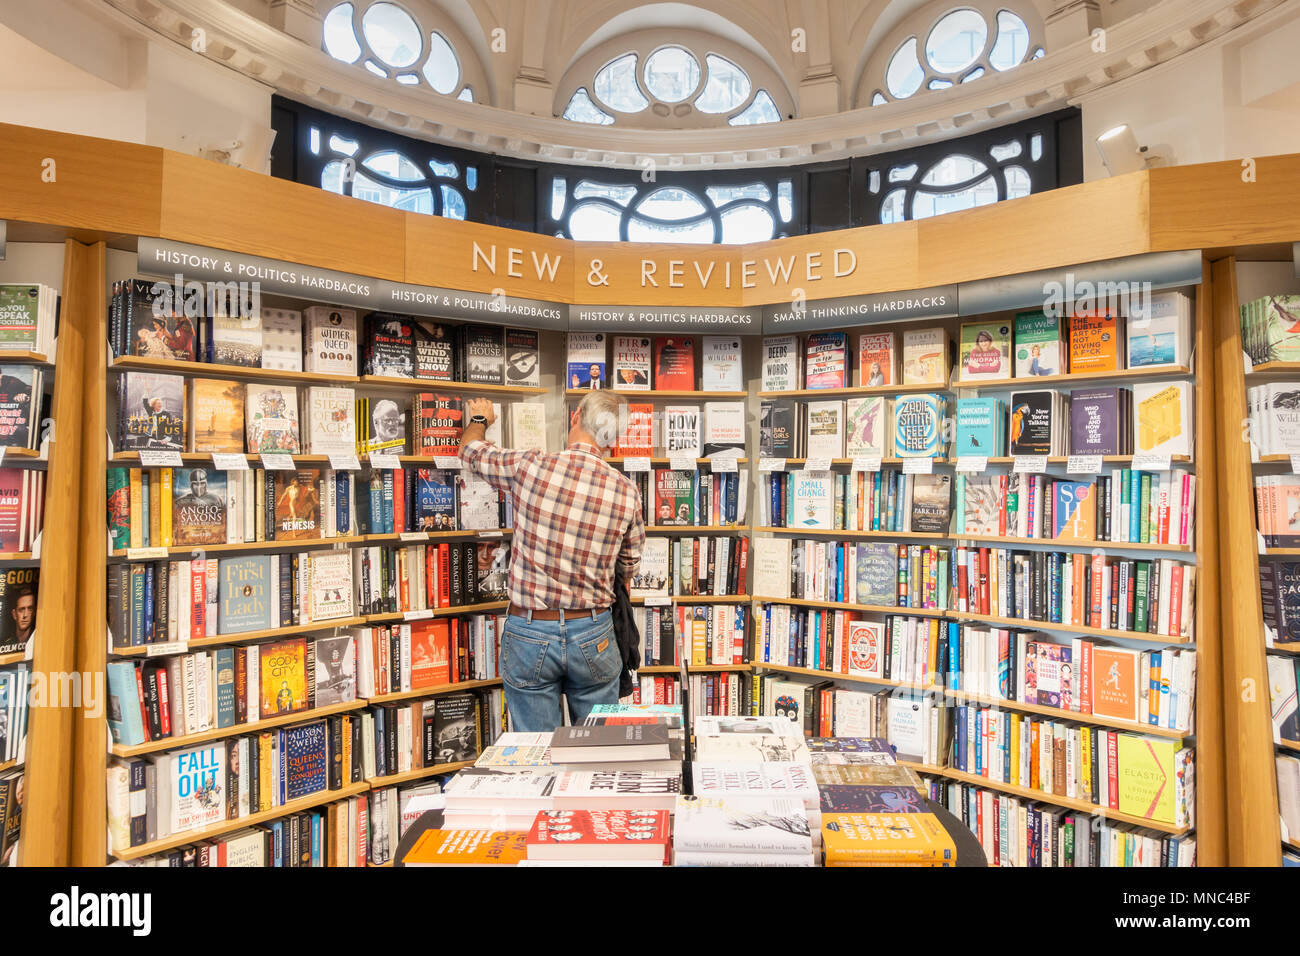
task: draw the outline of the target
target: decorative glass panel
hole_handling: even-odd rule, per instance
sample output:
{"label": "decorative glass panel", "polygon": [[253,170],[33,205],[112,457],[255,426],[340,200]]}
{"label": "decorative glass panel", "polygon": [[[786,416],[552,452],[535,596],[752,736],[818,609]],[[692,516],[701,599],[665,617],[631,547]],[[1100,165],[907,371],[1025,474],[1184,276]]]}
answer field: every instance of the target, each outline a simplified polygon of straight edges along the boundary
{"label": "decorative glass panel", "polygon": [[458,100],[466,102],[474,102],[474,96],[471,88],[466,86],[457,97]]}
{"label": "decorative glass panel", "polygon": [[368,156],[362,163],[363,166],[390,179],[406,182],[423,182],[425,177],[418,167],[406,157],[392,149]]}
{"label": "decorative glass panel", "polygon": [[606,199],[624,207],[636,194],[637,190],[635,186],[629,185],[613,185],[593,182],[588,180],[582,180],[574,188],[574,200],[596,198]]}
{"label": "decorative glass panel", "polygon": [[987,171],[987,165],[970,157],[958,154],[954,154],[943,158],[929,169],[921,181],[925,186],[951,186],[965,183]]}
{"label": "decorative glass panel", "polygon": [[949,13],[940,20],[931,31],[926,42],[926,55],[930,65],[939,73],[954,73],[966,68],[975,62],[983,51],[988,36],[988,26],[982,15],[972,9],[963,9]]}
{"label": "decorative glass panel", "polygon": [[309,148],[313,155],[319,155],[321,138],[319,127],[311,127],[309,133]]}
{"label": "decorative glass panel", "polygon": [[695,101],[695,107],[702,112],[713,114],[726,113],[738,107],[748,98],[751,88],[750,80],[747,75],[740,67],[728,60],[715,54],[706,55],[708,78],[703,92]]}
{"label": "decorative glass panel", "polygon": [[376,75],[386,79],[388,78],[387,72],[374,63],[372,60],[367,59],[364,64],[366,69]]}
{"label": "decorative glass panel", "polygon": [[1000,162],[1017,157],[1021,154],[1022,150],[1021,144],[1017,139],[1007,143],[991,146],[988,151],[992,158]]}
{"label": "decorative glass panel", "polygon": [[885,196],[881,203],[880,222],[886,224],[904,221],[905,217],[904,211],[905,189],[896,189]]}
{"label": "decorative glass panel", "polygon": [[572,239],[595,241],[619,241],[621,214],[608,206],[597,202],[587,202],[576,205],[569,217],[569,227]]}
{"label": "decorative glass panel", "polygon": [[407,12],[393,3],[376,2],[367,9],[362,18],[362,30],[370,49],[385,63],[393,67],[411,66],[418,60],[421,49],[421,40],[419,27]]}
{"label": "decorative glass panel", "polygon": [[1009,166],[1004,169],[1004,175],[1006,179],[1008,199],[1020,198],[1029,195],[1031,191],[1031,182],[1029,174],[1020,166]]}
{"label": "decorative glass panel", "polygon": [[962,78],[961,82],[964,83],[977,79],[985,74],[985,69],[981,66],[972,70]]}
{"label": "decorative glass panel", "polygon": [[415,189],[399,189],[388,187],[373,180],[358,171],[353,179],[352,194],[355,198],[407,211],[429,214],[433,213],[433,202],[432,191],[426,187]]}
{"label": "decorative glass panel", "polygon": [[695,57],[682,47],[672,46],[658,49],[647,57],[645,68],[645,83],[651,94],[665,103],[675,103],[686,99],[699,86],[700,66]]}
{"label": "decorative glass panel", "polygon": [[930,80],[927,85],[929,90],[939,90],[949,88],[953,86],[952,80],[935,78]]}
{"label": "decorative glass panel", "polygon": [[636,113],[648,107],[649,102],[638,87],[636,78],[637,58],[636,53],[628,53],[608,63],[597,72],[594,79],[593,88],[597,97],[601,102],[618,111],[628,113]]}
{"label": "decorative glass panel", "polygon": [[467,189],[471,191],[476,191],[477,185],[477,166],[467,166],[465,172],[465,184]]}
{"label": "decorative glass panel", "polygon": [[447,218],[462,220],[466,219],[466,206],[464,198],[458,190],[443,183],[440,187],[443,206],[442,215]]}
{"label": "decorative glass panel", "polygon": [[614,123],[614,118],[597,107],[592,101],[584,88],[579,88],[573,95],[562,116],[565,120],[600,125],[608,125]]}
{"label": "decorative glass panel", "polygon": [[1041,59],[1045,54],[1044,49],[1040,47],[1036,48],[1031,58],[1033,60]]}
{"label": "decorative glass panel", "polygon": [[1030,148],[1031,154],[1031,158],[1035,163],[1042,157],[1042,134],[1036,134],[1031,137]]}
{"label": "decorative glass panel", "polygon": [[891,168],[888,175],[888,179],[889,183],[910,181],[915,175],[918,168],[916,164],[911,164],[904,166],[896,166]]}
{"label": "decorative glass panel", "polygon": [[567,180],[561,177],[555,177],[552,181],[551,204],[550,216],[554,220],[559,220],[563,217],[567,193]]}
{"label": "decorative glass panel", "polygon": [[911,96],[919,89],[925,74],[917,58],[917,42],[915,37],[910,37],[899,49],[890,60],[886,73],[886,85],[891,95],[899,99]]}
{"label": "decorative glass panel", "polygon": [[434,159],[428,162],[429,167],[434,175],[443,178],[456,178],[458,174],[458,168],[455,162],[442,161]]}
{"label": "decorative glass panel", "polygon": [[628,235],[629,241],[661,242],[673,242],[707,244],[715,242],[714,226],[711,220],[704,220],[696,223],[676,224],[666,224],[641,220],[634,217],[629,222]]}
{"label": "decorative glass panel", "polygon": [[660,187],[642,199],[636,208],[636,212],[661,220],[684,220],[707,213],[707,209],[702,201],[687,190],[677,187]]}
{"label": "decorative glass panel", "polygon": [[458,87],[460,79],[460,69],[457,57],[452,47],[441,34],[434,32],[429,36],[429,55],[422,69],[424,75],[431,88],[440,94],[449,95]]}
{"label": "decorative glass panel", "polygon": [[352,3],[342,3],[330,10],[323,22],[323,33],[325,50],[332,57],[345,63],[355,63],[361,54],[361,49],[356,37],[352,22],[354,9]]}
{"label": "decorative glass panel", "polygon": [[765,185],[758,183],[740,186],[708,186],[705,191],[710,200],[717,206],[743,199],[755,199],[765,202],[769,201],[771,197],[770,189]]}
{"label": "decorative glass panel", "polygon": [[359,142],[335,134],[331,134],[329,141],[329,146],[332,151],[340,152],[350,156],[354,155],[359,148]]}
{"label": "decorative glass panel", "polygon": [[335,160],[326,164],[322,171],[321,178],[321,186],[324,190],[339,194],[344,194],[344,177],[346,168],[352,164],[341,161]]}
{"label": "decorative glass panel", "polygon": [[780,113],[771,97],[766,90],[759,90],[750,106],[740,113],[729,119],[728,123],[732,126],[755,125],[767,123],[779,122],[781,118]]}
{"label": "decorative glass panel", "polygon": [[881,174],[879,170],[871,170],[869,174],[869,191],[872,195],[879,193],[881,186]]}
{"label": "decorative glass panel", "polygon": [[989,63],[999,71],[1009,70],[1022,62],[1027,51],[1029,39],[1028,28],[1022,19],[1011,11],[1001,10],[997,16],[998,33],[996,41],[989,55]]}
{"label": "decorative glass panel", "polygon": [[871,106],[882,105],[889,101],[878,91],[875,91],[872,97]]}
{"label": "decorative glass panel", "polygon": [[988,176],[978,182],[964,189],[948,193],[931,193],[919,192],[912,198],[912,219],[919,219],[950,212],[993,204],[998,200],[996,183],[992,176]]}
{"label": "decorative glass panel", "polygon": [[779,213],[782,220],[787,223],[791,221],[793,210],[792,181],[788,179],[778,181],[778,193],[777,200]]}
{"label": "decorative glass panel", "polygon": [[418,85],[419,81],[419,77],[417,74],[409,73],[407,74],[401,74],[395,77],[398,83],[405,85]]}
{"label": "decorative glass panel", "polygon": [[773,237],[775,223],[772,214],[766,207],[750,204],[743,204],[729,209],[721,213],[722,243],[740,243],[766,240]]}

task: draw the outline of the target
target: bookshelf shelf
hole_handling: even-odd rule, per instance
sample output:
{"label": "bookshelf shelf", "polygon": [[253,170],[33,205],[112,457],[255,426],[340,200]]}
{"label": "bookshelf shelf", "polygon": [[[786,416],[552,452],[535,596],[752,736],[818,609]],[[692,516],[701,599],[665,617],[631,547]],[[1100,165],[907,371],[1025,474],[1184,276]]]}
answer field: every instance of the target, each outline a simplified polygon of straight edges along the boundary
{"label": "bookshelf shelf", "polygon": [[[745,664],[701,665],[687,664],[688,673],[750,672],[754,666],[745,662]],[[676,665],[650,665],[638,669],[637,674],[673,674],[680,673],[680,667]]]}
{"label": "bookshelf shelf", "polygon": [[14,664],[22,663],[28,659],[28,654],[24,651],[20,651],[8,654],[0,655],[0,666],[6,666]]}
{"label": "bookshelf shelf", "polygon": [[1265,548],[1263,554],[1266,556],[1295,556],[1300,555],[1300,548],[1280,547]]}
{"label": "bookshelf shelf", "polygon": [[[624,457],[620,456],[605,459],[606,462],[617,467],[624,465],[627,461],[632,460],[632,456]],[[653,457],[648,459],[653,466],[668,466],[673,459],[666,457]],[[695,462],[697,468],[704,466],[712,466],[717,459],[697,458]],[[749,463],[749,458],[731,458],[726,461],[733,461],[740,465]]]}
{"label": "bookshelf shelf", "polygon": [[1145,632],[1128,631],[1079,625],[1074,625],[963,612],[951,611],[947,615],[958,620],[992,624],[996,626],[1025,630],[1039,630],[1081,634],[1119,640],[1136,641],[1166,645],[1185,645],[1193,642],[1179,638]]}
{"label": "bookshelf shelf", "polygon": [[[304,455],[289,455],[295,467],[302,466],[328,466],[330,461],[329,456],[323,455]],[[111,460],[113,464],[149,467],[140,465],[140,453],[136,451],[120,451],[114,453]],[[181,452],[180,456],[182,464],[212,464],[212,453]],[[249,452],[247,456],[250,468],[262,467],[261,455]]]}
{"label": "bookshelf shelf", "polygon": [[[673,604],[739,604],[748,603],[753,600],[750,595],[669,595],[668,600]],[[631,603],[636,606],[643,606],[646,602],[646,598],[631,598]]]}
{"label": "bookshelf shelf", "polygon": [[857,396],[911,394],[949,391],[947,385],[942,383],[874,386],[854,386],[839,388],[810,389],[764,392],[760,391],[757,396],[761,399],[779,399],[783,398],[812,399]]}
{"label": "bookshelf shelf", "polygon": [[127,758],[146,754],[192,746],[211,741],[251,733],[256,733],[269,728],[288,725],[361,709],[367,704],[364,700],[354,700],[275,717],[263,718],[251,723],[246,722],[228,727],[216,728],[195,734],[158,739],[132,746],[114,744],[111,751],[114,756]]}
{"label": "bookshelf shelf", "polygon": [[[427,536],[427,540],[433,542],[477,538],[492,539],[513,535],[515,529],[491,529],[487,530],[452,530],[424,532]],[[426,543],[424,538],[403,539],[402,533],[387,533],[383,534],[369,534],[361,536],[360,540],[367,544],[417,544]]]}
{"label": "bookshelf shelf", "polygon": [[51,363],[48,356],[43,353],[34,351],[8,350],[0,350],[0,364],[20,364],[49,366]]}
{"label": "bookshelf shelf", "polygon": [[849,531],[841,529],[811,529],[792,527],[758,526],[754,530],[762,532],[768,532],[780,534],[796,534],[823,537],[901,539],[940,541],[950,541],[950,535],[939,533],[882,531]]}
{"label": "bookshelf shelf", "polygon": [[372,375],[364,375],[359,378],[359,385],[415,392],[471,392],[489,395],[544,395],[548,390],[542,387],[484,384]]}
{"label": "bookshelf shelf", "polygon": [[1011,546],[1034,545],[1047,547],[1058,550],[1077,551],[1103,550],[1108,551],[1149,551],[1171,553],[1194,553],[1195,547],[1188,545],[1115,542],[1109,541],[1069,542],[1048,538],[1028,538],[999,536],[952,534],[953,540]]}
{"label": "bookshelf shelf", "polygon": [[[614,393],[623,397],[629,401],[635,401],[640,399],[655,400],[693,399],[708,400],[743,400],[749,397],[747,391],[661,390],[633,390],[609,389]],[[580,398],[588,394],[591,389],[566,389],[566,398]]]}
{"label": "bookshelf shelf", "polygon": [[335,790],[327,790],[263,811],[208,827],[177,834],[114,853],[117,859],[128,861],[171,850],[184,845],[197,842],[345,799],[367,791],[370,785],[360,781]]}
{"label": "bookshelf shelf", "polygon": [[[235,543],[172,546],[165,549],[167,556],[185,557],[200,553],[249,553],[269,551],[300,550],[312,550],[328,548],[337,545],[350,545],[366,541],[366,536],[341,536],[333,538],[320,538],[284,541],[277,540]],[[114,559],[137,560],[149,560],[153,559],[131,554],[135,549],[119,549],[112,552],[110,557]],[[154,553],[158,550],[150,548],[137,550]]]}
{"label": "bookshelf shelf", "polygon": [[1285,749],[1300,752],[1300,742],[1283,740],[1276,742],[1276,746]]}
{"label": "bookshelf shelf", "polygon": [[1300,362],[1277,361],[1262,363],[1245,370],[1244,375],[1247,381],[1256,382],[1274,380],[1278,378],[1286,379],[1300,374]]}
{"label": "bookshelf shelf", "polygon": [[139,371],[258,382],[273,381],[310,384],[353,385],[360,381],[357,376],[224,365],[195,361],[172,360],[137,356],[121,356],[110,362],[109,371],[118,373]]}
{"label": "bookshelf shelf", "polygon": [[689,536],[704,534],[740,534],[747,533],[750,529],[743,525],[727,526],[655,525],[648,525],[644,528],[648,534],[677,534]]}
{"label": "bookshelf shelf", "polygon": [[0,773],[14,768],[20,765],[19,761],[16,758],[8,761],[0,762]]}
{"label": "bookshelf shelf", "polygon": [[[896,457],[881,458],[881,466],[901,466],[907,459]],[[854,459],[850,458],[836,458],[831,460],[832,466],[852,466]],[[785,459],[777,459],[785,462],[787,466],[792,465],[806,465],[807,458],[787,458]],[[937,465],[950,465],[955,463],[955,459],[936,457],[932,461]]]}
{"label": "bookshelf shelf", "polygon": [[39,449],[24,448],[18,447],[9,447],[4,449],[3,458],[6,460],[13,458],[23,459],[25,461],[31,461],[40,460],[41,453]]}
{"label": "bookshelf shelf", "polygon": [[[1103,463],[1121,465],[1131,463],[1135,456],[1131,454],[1125,455],[1109,455],[1101,456]],[[988,464],[1009,465],[1014,465],[1016,460],[1015,456],[996,456],[987,458]],[[1171,464],[1190,464],[1192,459],[1186,455],[1170,455]],[[1067,464],[1070,456],[1049,456],[1047,460],[1049,464]]]}
{"label": "bookshelf shelf", "polygon": [[[186,653],[192,649],[245,642],[254,642],[314,632],[361,625],[367,623],[367,618],[358,616],[284,627],[227,634],[192,639],[171,653]],[[109,648],[108,653],[112,656],[147,656],[150,649],[161,645],[143,645],[129,648]],[[170,641],[166,646],[171,647]]]}
{"label": "bookshelf shelf", "polygon": [[398,785],[416,780],[447,773],[452,773],[474,765],[474,761],[470,760],[420,767],[398,773],[367,778],[367,782],[372,789]]}
{"label": "bookshelf shelf", "polygon": [[756,596],[751,599],[756,604],[772,603],[803,607],[860,612],[896,614],[910,616],[942,617],[952,613],[946,609],[860,604],[764,596]]}
{"label": "bookshelf shelf", "polygon": [[[469,605],[452,606],[430,609],[419,612],[412,612],[420,615],[420,617],[411,617],[412,621],[424,618],[434,618],[487,612],[506,609],[509,605],[509,601],[496,601]],[[394,623],[407,621],[406,612],[394,612],[390,613],[367,615],[364,619],[365,623],[371,624]]]}
{"label": "bookshelf shelf", "polygon": [[26,552],[0,552],[0,562],[28,562],[38,560],[34,557],[32,552],[28,551]]}
{"label": "bookshelf shelf", "polygon": [[910,767],[918,773],[944,777],[951,780],[998,791],[1012,795],[1061,807],[1104,816],[1109,820],[1155,830],[1177,836],[1192,832],[1193,827],[1180,827],[1134,815],[1094,804],[1090,801],[1027,788],[986,778],[982,776],[946,767],[941,767],[908,761],[899,761],[900,765]]}
{"label": "bookshelf shelf", "polygon": [[1030,376],[992,381],[952,382],[952,390],[962,392],[1028,390],[1046,386],[1066,386],[1078,383],[1122,382],[1186,378],[1192,375],[1191,368],[1184,366],[1124,369],[1095,372],[1068,373],[1045,376]]}
{"label": "bookshelf shelf", "polygon": [[419,699],[454,692],[499,686],[503,683],[499,677],[490,679],[467,681],[445,684],[369,697],[364,699],[366,704],[377,704]]}
{"label": "bookshelf shelf", "polygon": [[1039,705],[977,695],[962,691],[947,689],[945,695],[955,700],[988,706],[997,709],[1009,710],[1043,716],[1060,720],[1067,720],[1091,726],[1095,726],[1175,740],[1189,739],[1193,736],[1192,732],[1159,727],[1139,722],[1133,722],[1086,713]]}
{"label": "bookshelf shelf", "polygon": [[826,679],[834,679],[852,682],[922,691],[933,691],[939,689],[931,685],[922,685],[910,682],[904,682],[888,679],[845,674],[801,667],[763,662],[754,662],[754,667],[787,673]]}
{"label": "bookshelf shelf", "polygon": [[1300,642],[1276,642],[1268,650],[1276,651],[1293,654],[1300,653]]}

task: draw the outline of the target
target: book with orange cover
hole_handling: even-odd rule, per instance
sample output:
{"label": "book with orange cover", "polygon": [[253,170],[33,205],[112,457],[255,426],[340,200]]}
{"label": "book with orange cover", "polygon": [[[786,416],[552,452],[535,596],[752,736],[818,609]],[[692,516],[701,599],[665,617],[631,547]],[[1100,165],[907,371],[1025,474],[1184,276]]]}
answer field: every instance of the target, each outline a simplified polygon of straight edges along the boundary
{"label": "book with orange cover", "polygon": [[821,827],[826,866],[867,865],[886,863],[952,866],[956,864],[956,845],[936,815],[929,813],[878,814],[874,813],[824,813]]}
{"label": "book with orange cover", "polygon": [[305,638],[298,638],[260,646],[259,667],[262,687],[260,709],[261,716],[265,718],[297,712],[308,708],[307,645]]}
{"label": "book with orange cover", "polygon": [[527,831],[505,831],[455,829],[451,830],[428,830],[419,837],[402,862],[407,866],[457,865],[461,866],[484,865],[517,865],[527,854]]}
{"label": "book with orange cover", "polygon": [[1137,721],[1139,705],[1139,651],[1095,644],[1092,649],[1091,672],[1091,712],[1096,716],[1129,721]]}
{"label": "book with orange cover", "polygon": [[1122,325],[1116,313],[1106,310],[1078,310],[1071,315],[1069,322],[1069,373],[1114,371],[1124,368],[1122,357],[1125,353],[1122,337]]}
{"label": "book with orange cover", "polygon": [[411,667],[411,689],[416,690],[450,683],[449,654],[449,643],[450,629],[448,620],[444,618],[412,623],[410,627]]}
{"label": "book with orange cover", "polygon": [[616,454],[620,457],[652,457],[654,452],[654,405],[646,403],[628,403],[620,412],[620,429]]}

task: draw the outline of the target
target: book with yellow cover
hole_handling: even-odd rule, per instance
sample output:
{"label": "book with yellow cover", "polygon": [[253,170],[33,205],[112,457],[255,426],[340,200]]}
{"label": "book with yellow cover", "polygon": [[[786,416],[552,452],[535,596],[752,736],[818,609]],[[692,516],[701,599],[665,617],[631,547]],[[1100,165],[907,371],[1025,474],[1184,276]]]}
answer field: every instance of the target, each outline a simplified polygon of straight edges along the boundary
{"label": "book with yellow cover", "polygon": [[1108,310],[1077,310],[1069,318],[1069,373],[1116,371],[1124,367],[1120,357],[1125,353],[1121,341],[1122,325],[1117,314]]}
{"label": "book with yellow cover", "polygon": [[874,813],[836,813],[823,815],[821,832],[827,865],[870,865],[874,863],[922,863],[934,866],[950,866],[956,863],[956,845],[936,815],[927,813],[880,814]]}
{"label": "book with yellow cover", "polygon": [[899,765],[847,764],[817,764],[812,766],[814,777],[819,786],[835,786],[909,787],[925,794],[929,793],[927,787],[912,768]]}
{"label": "book with yellow cover", "polygon": [[263,718],[292,713],[309,708],[307,665],[307,642],[303,637],[260,646],[259,670],[261,679],[261,694],[260,713]]}
{"label": "book with yellow cover", "polygon": [[1134,453],[1190,455],[1192,446],[1191,411],[1193,396],[1190,382],[1137,383],[1133,388],[1134,420]]}
{"label": "book with yellow cover", "polygon": [[1118,740],[1119,810],[1124,813],[1176,826],[1191,825],[1194,789],[1192,751],[1182,747],[1178,741],[1120,733]]}
{"label": "book with yellow cover", "polygon": [[243,453],[245,449],[244,386],[238,382],[197,378],[190,381],[189,448],[195,452]]}
{"label": "book with yellow cover", "polygon": [[420,836],[402,861],[405,866],[464,865],[516,865],[527,856],[527,831],[457,830],[436,830],[430,829]]}

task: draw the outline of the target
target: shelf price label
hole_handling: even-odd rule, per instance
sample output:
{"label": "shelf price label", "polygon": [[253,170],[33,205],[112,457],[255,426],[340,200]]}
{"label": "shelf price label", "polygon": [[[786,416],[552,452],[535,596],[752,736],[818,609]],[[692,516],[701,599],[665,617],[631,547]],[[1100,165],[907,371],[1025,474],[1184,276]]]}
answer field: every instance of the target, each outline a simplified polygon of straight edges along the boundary
{"label": "shelf price label", "polygon": [[1290,456],[1291,462],[1291,467],[1292,473],[1300,474],[1300,454],[1293,454]]}
{"label": "shelf price label", "polygon": [[1145,453],[1133,455],[1131,469],[1137,471],[1167,471],[1171,469],[1171,454],[1157,454]]}
{"label": "shelf price label", "polygon": [[1069,455],[1066,470],[1069,474],[1101,474],[1103,455]]}
{"label": "shelf price label", "polygon": [[786,461],[784,458],[759,458],[758,468],[760,472],[785,471]]}
{"label": "shelf price label", "polygon": [[1048,455],[1019,455],[1014,457],[1013,472],[1024,474],[1042,474],[1046,472],[1048,463]]}
{"label": "shelf price label", "polygon": [[188,648],[188,642],[184,640],[163,643],[146,645],[146,657],[152,657],[166,655],[182,654],[186,652]]}
{"label": "shelf price label", "polygon": [[281,453],[263,453],[260,457],[264,469],[268,470],[287,471],[292,471],[295,467],[292,455]]}
{"label": "shelf price label", "polygon": [[832,459],[828,457],[807,458],[802,469],[807,472],[825,472],[830,470],[832,466]]}
{"label": "shelf price label", "polygon": [[141,561],[162,559],[168,557],[168,549],[164,547],[142,547],[138,548],[127,548],[126,553],[127,559],[133,561]]}
{"label": "shelf price label", "polygon": [[692,471],[696,470],[697,464],[696,458],[692,456],[674,455],[669,458],[669,469],[677,471]]}
{"label": "shelf price label", "polygon": [[652,467],[652,462],[650,458],[646,457],[631,457],[624,459],[624,470],[629,473],[644,472],[650,472]]}
{"label": "shelf price label", "polygon": [[882,457],[879,455],[865,455],[853,457],[851,471],[856,472],[880,472],[882,464]]}
{"label": "shelf price label", "polygon": [[710,465],[712,472],[716,474],[731,473],[738,473],[738,459],[734,457],[724,457],[717,459],[711,460]]}
{"label": "shelf price label", "polygon": [[[444,470],[462,470],[462,462],[460,458],[456,456],[435,456],[435,467]],[[374,456],[371,456],[373,462]]]}
{"label": "shelf price label", "polygon": [[373,452],[369,454],[369,462],[372,468],[378,470],[397,470],[401,468],[401,464],[399,456],[389,453],[383,453]]}
{"label": "shelf price label", "polygon": [[337,455],[329,455],[330,466],[334,471],[356,471],[360,470],[360,463],[356,454],[351,454]]}
{"label": "shelf price label", "polygon": [[671,606],[671,600],[670,596],[656,595],[644,597],[644,606],[651,607]]}
{"label": "shelf price label", "polygon": [[404,542],[410,542],[429,541],[429,531],[406,531],[399,534],[400,540]]}
{"label": "shelf price label", "polygon": [[477,532],[478,536],[482,538],[500,538],[504,535],[501,529],[484,529]]}
{"label": "shelf price label", "polygon": [[212,453],[213,464],[216,469],[226,471],[249,471],[249,464],[246,455],[241,453]]}
{"label": "shelf price label", "polygon": [[424,609],[420,610],[411,610],[405,611],[403,615],[405,621],[409,621],[427,619],[431,619],[434,615],[433,609]]}
{"label": "shelf price label", "polygon": [[985,471],[988,465],[987,456],[958,456],[956,464],[956,471],[959,473],[979,473]]}
{"label": "shelf price label", "polygon": [[919,458],[908,458],[903,460],[903,474],[933,474],[934,459],[930,457],[921,457]]}
{"label": "shelf price label", "polygon": [[180,451],[157,450],[142,450],[138,453],[141,467],[183,467]]}

